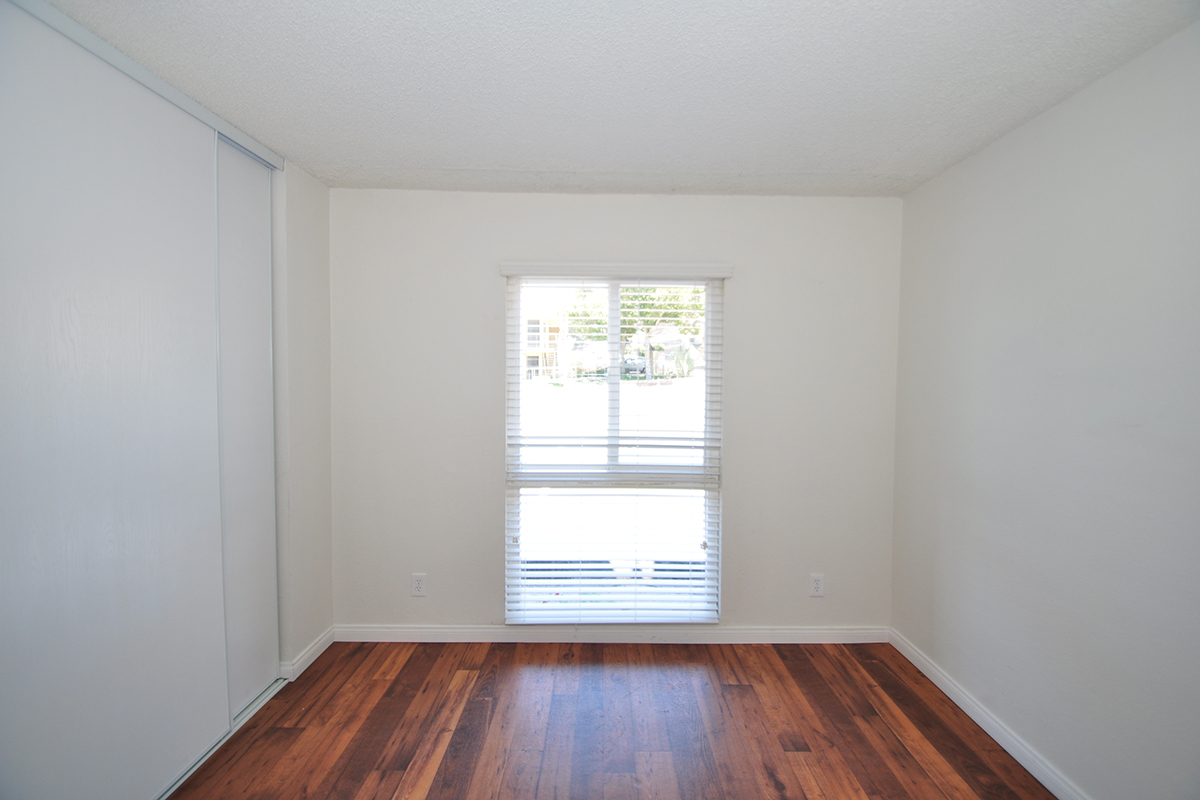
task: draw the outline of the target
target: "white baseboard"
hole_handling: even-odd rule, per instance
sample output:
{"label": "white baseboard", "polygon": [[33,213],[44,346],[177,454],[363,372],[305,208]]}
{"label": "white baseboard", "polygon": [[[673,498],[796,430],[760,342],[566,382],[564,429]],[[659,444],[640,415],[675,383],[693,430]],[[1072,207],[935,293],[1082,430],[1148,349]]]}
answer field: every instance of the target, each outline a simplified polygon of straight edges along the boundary
{"label": "white baseboard", "polygon": [[325,649],[336,640],[335,635],[335,628],[331,626],[307,647],[295,660],[288,662],[280,661],[279,676],[289,681],[293,681],[316,660]]}
{"label": "white baseboard", "polygon": [[1092,800],[1092,798],[1064,775],[1031,746],[975,698],[903,635],[893,629],[888,641],[979,725],[1052,793],[1061,800]]}
{"label": "white baseboard", "polygon": [[863,643],[888,641],[890,629],[886,627],[753,627],[709,625],[457,625],[443,626],[404,625],[337,625],[334,629],[334,641],[403,642],[584,642],[607,643],[685,643],[708,644],[731,643]]}

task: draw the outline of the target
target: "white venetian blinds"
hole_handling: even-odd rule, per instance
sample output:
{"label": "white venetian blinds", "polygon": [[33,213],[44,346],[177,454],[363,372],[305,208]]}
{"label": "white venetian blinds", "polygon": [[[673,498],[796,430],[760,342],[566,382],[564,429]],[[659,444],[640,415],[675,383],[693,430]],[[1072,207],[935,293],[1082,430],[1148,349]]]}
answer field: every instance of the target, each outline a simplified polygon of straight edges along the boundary
{"label": "white venetian blinds", "polygon": [[715,622],[719,609],[722,280],[610,280],[515,276],[509,278],[507,329],[507,423],[506,620],[510,623],[651,622]]}

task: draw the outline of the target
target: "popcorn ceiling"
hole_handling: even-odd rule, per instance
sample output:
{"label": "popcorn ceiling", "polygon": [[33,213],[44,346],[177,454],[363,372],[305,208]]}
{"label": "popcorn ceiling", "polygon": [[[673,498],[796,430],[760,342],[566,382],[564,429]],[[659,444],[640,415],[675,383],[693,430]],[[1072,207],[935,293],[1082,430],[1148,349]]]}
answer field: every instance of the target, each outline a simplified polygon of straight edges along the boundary
{"label": "popcorn ceiling", "polygon": [[105,0],[52,0],[52,4],[209,109],[331,186],[525,191],[852,195],[898,195],[906,192],[1199,18],[1198,0],[842,0],[711,2],[695,0],[442,0],[334,2],[330,0]]}

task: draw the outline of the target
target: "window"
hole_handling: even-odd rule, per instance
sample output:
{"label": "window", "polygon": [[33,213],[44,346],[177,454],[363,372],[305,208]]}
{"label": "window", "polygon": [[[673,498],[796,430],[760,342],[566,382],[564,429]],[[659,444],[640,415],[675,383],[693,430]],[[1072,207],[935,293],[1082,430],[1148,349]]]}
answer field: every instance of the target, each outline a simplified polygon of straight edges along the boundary
{"label": "window", "polygon": [[[513,275],[509,277],[507,331],[507,405],[506,619],[507,623],[715,622],[719,617],[721,302],[721,279],[598,279]],[[533,369],[531,351],[534,327],[555,333],[538,339],[540,369]]]}

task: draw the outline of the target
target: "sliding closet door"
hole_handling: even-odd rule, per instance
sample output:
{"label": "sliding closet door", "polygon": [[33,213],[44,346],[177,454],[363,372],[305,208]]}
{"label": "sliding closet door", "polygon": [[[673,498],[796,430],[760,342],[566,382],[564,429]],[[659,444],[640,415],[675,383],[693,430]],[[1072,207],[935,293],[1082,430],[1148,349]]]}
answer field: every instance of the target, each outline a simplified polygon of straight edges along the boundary
{"label": "sliding closet door", "polygon": [[221,139],[217,152],[220,332],[221,478],[230,717],[235,717],[279,676],[274,475],[270,219],[270,169]]}
{"label": "sliding closet door", "polygon": [[0,798],[154,798],[228,730],[228,722],[219,464],[214,131],[10,4],[0,0],[0,406]]}

